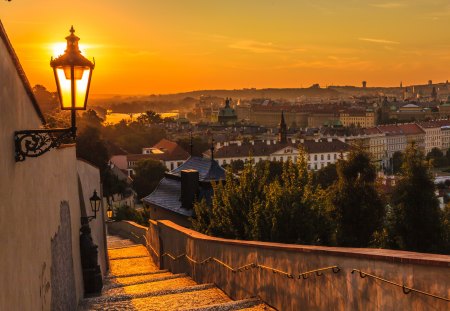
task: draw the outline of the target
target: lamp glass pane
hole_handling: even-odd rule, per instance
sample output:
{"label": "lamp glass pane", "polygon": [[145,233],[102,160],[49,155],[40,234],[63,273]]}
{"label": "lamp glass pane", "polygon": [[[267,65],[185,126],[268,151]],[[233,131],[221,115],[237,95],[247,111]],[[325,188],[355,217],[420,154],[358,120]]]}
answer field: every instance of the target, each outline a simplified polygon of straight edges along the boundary
{"label": "lamp glass pane", "polygon": [[62,109],[71,109],[71,89],[70,72],[69,75],[69,79],[66,78],[65,71],[66,71],[64,68],[60,67],[61,68],[56,68],[57,80],[61,93],[61,103]]}
{"label": "lamp glass pane", "polygon": [[90,74],[90,68],[81,68],[79,67],[75,69],[75,76],[77,76],[77,71],[79,75],[81,73],[82,73],[81,78],[77,80],[75,80],[75,109],[86,109],[85,104]]}

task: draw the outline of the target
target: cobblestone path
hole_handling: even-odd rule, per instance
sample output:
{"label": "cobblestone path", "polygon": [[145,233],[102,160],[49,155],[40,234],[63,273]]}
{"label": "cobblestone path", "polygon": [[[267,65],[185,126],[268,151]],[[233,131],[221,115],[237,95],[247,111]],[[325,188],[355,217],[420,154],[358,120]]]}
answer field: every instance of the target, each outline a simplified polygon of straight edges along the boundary
{"label": "cobblestone path", "polygon": [[165,270],[160,270],[156,267],[144,246],[115,236],[108,236],[108,251],[110,263],[110,271],[104,282],[102,296],[84,299],[78,309],[83,310],[164,310],[190,310],[205,311],[240,310],[273,310],[257,299],[250,299],[233,301],[223,292],[212,284],[198,284],[185,274],[173,274]]}

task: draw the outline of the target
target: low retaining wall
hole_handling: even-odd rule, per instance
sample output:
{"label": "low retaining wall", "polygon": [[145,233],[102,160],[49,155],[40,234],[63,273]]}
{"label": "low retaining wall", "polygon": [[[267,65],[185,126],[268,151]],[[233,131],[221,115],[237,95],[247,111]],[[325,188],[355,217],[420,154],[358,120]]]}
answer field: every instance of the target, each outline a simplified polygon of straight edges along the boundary
{"label": "low retaining wall", "polygon": [[113,235],[117,235],[127,239],[129,239],[138,244],[147,245],[146,238],[147,227],[143,226],[131,221],[119,221],[115,222],[107,222],[107,228],[109,233]]}
{"label": "low retaining wall", "polygon": [[[250,297],[259,297],[268,304],[280,310],[449,310],[450,302],[415,292],[403,293],[409,291],[372,277],[372,275],[416,289],[446,298],[450,298],[450,256],[377,249],[364,249],[295,245],[222,239],[210,237],[163,220],[155,222],[151,221],[146,234],[149,252],[160,267],[167,269],[174,273],[188,273],[197,283],[214,283],[234,299],[242,299]],[[133,226],[130,222],[121,226],[122,231]],[[329,268],[322,271],[307,273],[322,268]],[[237,267],[242,267],[241,271],[236,271]],[[212,257],[216,259],[205,260]]]}

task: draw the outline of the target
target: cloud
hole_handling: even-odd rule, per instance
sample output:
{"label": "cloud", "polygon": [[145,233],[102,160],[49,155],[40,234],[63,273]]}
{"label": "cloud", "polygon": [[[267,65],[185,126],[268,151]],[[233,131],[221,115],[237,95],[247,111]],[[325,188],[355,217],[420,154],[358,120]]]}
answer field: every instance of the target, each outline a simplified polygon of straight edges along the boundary
{"label": "cloud", "polygon": [[363,41],[374,43],[383,44],[400,44],[400,42],[388,40],[383,39],[367,38],[358,38],[358,40]]}
{"label": "cloud", "polygon": [[405,7],[406,5],[405,3],[395,2],[386,2],[384,3],[374,3],[370,4],[370,6],[378,8],[387,9],[391,9]]}
{"label": "cloud", "polygon": [[306,49],[296,48],[289,48],[275,45],[271,42],[260,42],[252,40],[239,40],[228,45],[229,48],[243,50],[255,53],[273,53],[298,52],[302,52]]}
{"label": "cloud", "polygon": [[308,60],[301,60],[293,63],[287,66],[281,66],[277,69],[290,68],[300,68],[323,69],[340,69],[338,70],[350,69],[367,70],[371,68],[372,63],[368,61],[362,60],[356,57],[341,57],[333,55],[330,55],[325,58],[319,58]]}

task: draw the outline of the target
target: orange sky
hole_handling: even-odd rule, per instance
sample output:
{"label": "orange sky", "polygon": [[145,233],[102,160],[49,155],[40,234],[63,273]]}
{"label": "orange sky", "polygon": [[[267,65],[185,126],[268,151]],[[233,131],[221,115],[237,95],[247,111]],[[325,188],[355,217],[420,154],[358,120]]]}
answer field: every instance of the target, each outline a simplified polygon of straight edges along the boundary
{"label": "orange sky", "polygon": [[95,57],[96,63],[91,89],[92,94],[138,94],[167,93],[200,89],[263,87],[305,87],[315,83],[322,85],[360,85],[362,80],[367,80],[369,86],[425,83],[431,78],[434,82],[446,81],[450,75],[450,2],[446,0],[395,0],[391,1],[335,0],[146,0],[79,0],[75,1],[53,0],[13,0],[9,2],[0,0],[0,17],[31,83],[44,85],[52,91],[55,87],[49,61],[54,54],[54,45],[63,41],[72,23],[88,58]]}

